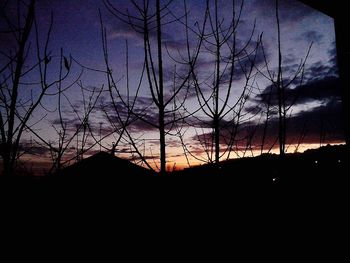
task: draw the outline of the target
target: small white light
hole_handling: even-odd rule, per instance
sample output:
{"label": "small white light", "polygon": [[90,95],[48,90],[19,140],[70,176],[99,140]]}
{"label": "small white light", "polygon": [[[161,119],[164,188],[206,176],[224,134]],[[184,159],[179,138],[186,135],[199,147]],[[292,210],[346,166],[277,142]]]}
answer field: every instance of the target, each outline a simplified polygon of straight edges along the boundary
{"label": "small white light", "polygon": [[277,181],[277,178],[273,178],[273,180],[272,178],[273,182]]}
{"label": "small white light", "polygon": [[315,164],[318,164],[318,161],[316,159]]}
{"label": "small white light", "polygon": [[341,163],[341,160],[338,160],[338,163]]}

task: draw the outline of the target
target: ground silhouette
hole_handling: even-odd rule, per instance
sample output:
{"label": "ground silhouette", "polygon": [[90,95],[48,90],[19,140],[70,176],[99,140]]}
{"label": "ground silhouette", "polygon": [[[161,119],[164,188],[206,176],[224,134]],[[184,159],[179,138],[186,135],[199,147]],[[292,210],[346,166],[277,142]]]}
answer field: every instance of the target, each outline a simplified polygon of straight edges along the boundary
{"label": "ground silhouette", "polygon": [[162,199],[175,201],[192,199],[210,202],[214,200],[232,200],[234,196],[248,193],[259,194],[282,193],[290,193],[294,196],[300,193],[316,193],[320,195],[330,196],[335,193],[346,193],[348,188],[348,151],[345,145],[333,146],[328,145],[315,150],[308,150],[303,153],[287,154],[282,160],[278,155],[266,154],[255,157],[236,159],[221,162],[219,166],[212,164],[207,164],[169,173],[163,176],[156,174],[145,168],[136,165],[127,160],[116,157],[109,153],[101,152],[72,165],[53,175],[41,177],[19,176],[10,179],[0,178],[0,185],[3,190],[14,189],[18,192],[23,191],[30,194],[43,192],[63,197],[67,194],[72,194],[80,196],[93,196],[92,199],[103,196],[103,200],[113,200],[120,198],[124,200],[135,200],[148,203],[157,202]]}
{"label": "ground silhouette", "polygon": [[92,156],[70,166],[66,168],[54,175],[55,178],[63,178],[69,180],[71,179],[76,180],[107,180],[105,181],[141,179],[145,177],[155,176],[155,173],[147,169],[137,165],[127,160],[120,158],[108,153],[104,152],[100,152]]}
{"label": "ground silhouette", "polygon": [[334,146],[328,145],[317,149],[308,150],[303,153],[286,154],[283,158],[275,154],[265,154],[255,157],[250,157],[237,159],[233,159],[221,162],[218,167],[213,164],[209,164],[195,167],[176,172],[173,174],[182,177],[196,177],[198,180],[203,177],[222,177],[233,183],[244,184],[287,186],[324,184],[328,185],[341,183],[347,179],[346,173],[348,166],[348,160],[347,147],[344,145],[336,145]]}

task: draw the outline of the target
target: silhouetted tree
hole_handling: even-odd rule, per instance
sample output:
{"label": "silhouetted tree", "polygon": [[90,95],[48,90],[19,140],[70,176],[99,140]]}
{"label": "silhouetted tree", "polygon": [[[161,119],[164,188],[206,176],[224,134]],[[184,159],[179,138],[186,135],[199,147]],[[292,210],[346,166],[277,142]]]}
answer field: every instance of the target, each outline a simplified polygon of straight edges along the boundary
{"label": "silhouetted tree", "polygon": [[[130,104],[127,100],[123,100],[115,84],[109,85],[115,89],[122,103],[134,117],[143,122],[158,130],[159,138],[159,144],[160,174],[166,174],[166,136],[170,134],[170,130],[179,119],[183,119],[183,116],[178,116],[176,113],[184,102],[180,103],[180,105],[176,105],[175,101],[178,94],[184,89],[188,87],[188,81],[191,74],[186,74],[174,87],[173,91],[169,96],[169,91],[165,87],[164,59],[165,53],[163,39],[163,29],[164,25],[173,23],[178,19],[170,20],[166,20],[167,16],[171,13],[169,6],[175,1],[171,0],[162,5],[160,0],[156,0],[152,2],[144,0],[139,4],[131,0],[131,4],[136,14],[132,14],[128,11],[124,12],[120,10],[109,1],[105,0],[105,4],[109,11],[119,19],[125,23],[142,36],[143,40],[144,60],[143,71],[139,82],[143,82],[144,74],[146,79],[145,81],[150,91],[153,103],[157,110],[158,119],[158,123],[150,122],[147,118],[147,114],[138,112],[134,108],[134,103]],[[124,131],[128,136],[134,148],[147,165],[147,160],[145,159],[132,138],[126,126]],[[191,61],[187,61],[187,64],[194,63],[194,57]],[[174,70],[174,75],[176,75],[176,66]],[[140,90],[141,83],[137,90]],[[106,71],[111,72],[110,68]],[[105,50],[105,59],[107,54]],[[134,101],[137,100],[135,95]]]}
{"label": "silhouetted tree", "polygon": [[[49,47],[53,21],[53,14],[49,22],[49,27],[43,42],[41,40],[40,31],[36,16],[36,0],[29,1],[19,1],[15,3],[7,1],[1,5],[0,18],[6,27],[0,32],[2,36],[13,39],[14,43],[9,49],[0,53],[2,58],[1,70],[2,78],[0,84],[0,114],[1,156],[3,160],[4,170],[4,175],[9,176],[13,175],[16,163],[20,155],[20,144],[23,133],[31,129],[35,124],[30,122],[36,109],[42,106],[43,98],[48,95],[49,89],[54,87],[68,77],[71,65],[71,60],[61,55],[61,66],[63,62],[65,67],[64,73],[55,78],[49,72],[55,64],[53,61],[56,57],[49,51]],[[16,5],[17,17],[9,17],[7,12],[11,9],[11,4]],[[28,84],[28,79],[32,80]]]}
{"label": "silhouetted tree", "polygon": [[[311,49],[312,43],[310,45],[304,58],[300,63],[293,74],[287,77],[284,73],[283,62],[283,58],[281,38],[281,26],[279,12],[279,0],[276,0],[275,11],[276,22],[277,28],[277,50],[278,54],[277,65],[277,70],[272,70],[268,64],[267,58],[265,54],[264,48],[262,45],[262,51],[264,55],[265,64],[266,68],[266,73],[260,72],[267,79],[271,82],[272,92],[272,97],[277,98],[278,126],[278,131],[279,153],[282,158],[286,151],[286,144],[287,122],[290,112],[291,108],[295,103],[297,98],[292,99],[287,97],[286,91],[289,87],[297,82],[300,86],[302,84],[304,77],[304,73],[305,65]],[[289,105],[287,101],[291,101]]]}
{"label": "silhouetted tree", "polygon": [[138,110],[136,109],[143,78],[145,73],[145,62],[143,65],[142,71],[134,96],[132,96],[129,78],[129,52],[128,41],[126,41],[125,57],[126,79],[126,95],[122,94],[122,89],[115,78],[109,60],[109,52],[106,29],[104,26],[101,13],[100,12],[101,33],[104,58],[106,69],[105,73],[107,78],[108,91],[111,101],[110,105],[103,103],[101,103],[100,107],[112,130],[107,134],[113,136],[116,140],[112,146],[116,149],[121,143],[124,147],[128,143],[131,147],[130,152],[133,156],[134,152],[142,161],[141,165],[144,164],[151,170],[153,170],[152,166],[147,161],[145,157],[145,151],[141,150],[143,142],[132,136],[131,125],[142,118]]}
{"label": "silhouetted tree", "polygon": [[[61,169],[63,164],[68,163],[74,158],[78,161],[83,159],[83,155],[101,142],[102,138],[98,140],[94,140],[94,128],[89,120],[91,115],[96,109],[97,103],[103,90],[103,85],[100,89],[95,87],[90,89],[86,88],[80,80],[77,84],[81,88],[82,102],[82,109],[77,109],[59,85],[57,105],[58,117],[55,124],[52,125],[57,134],[58,138],[57,142],[53,144],[50,143],[50,150],[53,163],[53,172]],[[73,121],[63,117],[62,110],[63,99],[65,100],[65,104],[68,104],[71,110],[72,115],[76,119]],[[76,153],[72,154],[69,150],[74,142],[76,139]],[[89,147],[87,145],[89,141]]]}
{"label": "silhouetted tree", "polygon": [[[196,36],[201,39],[203,43],[200,47],[199,59],[203,55],[208,61],[208,55],[213,62],[206,67],[204,73],[197,69],[195,65],[191,65],[191,75],[199,104],[202,112],[207,117],[202,127],[209,126],[212,130],[212,137],[204,136],[197,136],[203,147],[209,161],[218,164],[221,157],[227,154],[228,159],[233,148],[239,125],[243,117],[247,119],[247,115],[243,116],[243,110],[249,96],[253,88],[252,83],[254,81],[256,74],[254,66],[260,41],[260,35],[256,41],[253,41],[255,30],[255,23],[252,28],[250,36],[243,45],[239,45],[237,40],[238,36],[238,28],[240,23],[244,2],[242,0],[237,10],[235,1],[232,2],[232,9],[231,16],[228,20],[224,20],[220,14],[220,7],[217,0],[212,1],[207,0],[206,4],[205,17],[201,26],[197,26],[197,30],[194,29],[190,32],[196,32]],[[244,80],[243,85],[238,85],[235,78],[239,73]],[[221,154],[221,138],[225,141],[227,147],[223,147],[225,150]],[[239,99],[233,99],[234,92]],[[214,152],[214,159],[212,156]]]}

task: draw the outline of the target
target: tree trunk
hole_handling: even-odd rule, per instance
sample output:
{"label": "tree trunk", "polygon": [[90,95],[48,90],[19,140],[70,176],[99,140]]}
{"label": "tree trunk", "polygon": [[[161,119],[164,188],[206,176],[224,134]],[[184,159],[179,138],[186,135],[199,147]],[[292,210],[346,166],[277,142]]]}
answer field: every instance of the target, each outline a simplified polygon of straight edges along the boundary
{"label": "tree trunk", "polygon": [[215,154],[215,164],[218,165],[220,160],[220,133],[219,120],[218,116],[215,116],[214,119],[214,136]]}
{"label": "tree trunk", "polygon": [[279,146],[280,156],[282,159],[285,153],[285,136],[286,132],[285,127],[286,120],[285,111],[285,102],[284,89],[282,75],[282,61],[281,40],[280,22],[279,17],[279,0],[276,0],[276,15],[278,35],[278,64],[277,85],[276,83],[277,88],[278,102],[279,124]]}
{"label": "tree trunk", "polygon": [[17,107],[17,103],[18,93],[19,86],[25,59],[25,50],[32,27],[34,19],[35,12],[35,0],[31,0],[28,6],[27,16],[26,16],[24,25],[23,30],[18,41],[18,52],[16,56],[16,66],[14,71],[13,82],[12,87],[11,100],[9,108],[8,123],[7,138],[6,142],[4,142],[5,146],[3,157],[4,167],[4,176],[10,176],[14,174],[14,167],[15,161],[17,154],[17,148],[14,143],[15,139],[14,137],[15,133],[15,119]]}
{"label": "tree trunk", "polygon": [[162,49],[162,40],[161,23],[161,19],[160,0],[156,0],[157,32],[157,43],[158,53],[159,87],[159,125],[160,147],[160,167],[161,165],[160,174],[163,175],[166,173],[166,160],[165,139],[165,122],[164,120],[165,116],[164,97],[163,88],[164,90],[163,76],[163,72]]}
{"label": "tree trunk", "polygon": [[160,165],[161,163],[160,171],[161,175],[165,175],[166,171],[166,152],[165,137],[164,112],[164,108],[161,108],[159,112],[159,126],[160,144]]}
{"label": "tree trunk", "polygon": [[12,176],[13,174],[14,167],[11,166],[11,151],[12,150],[8,149],[8,145],[7,143],[3,145],[5,145],[4,154],[2,155],[3,161],[3,175],[6,176]]}

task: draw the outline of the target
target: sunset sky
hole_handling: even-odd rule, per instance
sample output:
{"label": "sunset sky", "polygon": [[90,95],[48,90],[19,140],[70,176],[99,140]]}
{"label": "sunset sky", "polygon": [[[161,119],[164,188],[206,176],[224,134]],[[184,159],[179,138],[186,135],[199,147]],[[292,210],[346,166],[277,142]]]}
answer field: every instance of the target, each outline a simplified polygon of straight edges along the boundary
{"label": "sunset sky", "polygon": [[[52,57],[52,62],[48,77],[54,79],[57,75],[61,47],[65,57],[72,60],[70,77],[62,83],[62,88],[74,84],[65,90],[62,99],[63,117],[71,134],[79,123],[84,108],[87,104],[93,88],[104,88],[89,119],[90,127],[97,139],[113,131],[111,121],[115,120],[116,114],[109,95],[103,52],[99,9],[106,32],[110,65],[120,93],[126,98],[126,40],[128,44],[128,54],[130,97],[135,97],[138,83],[142,83],[136,102],[136,110],[143,113],[146,120],[150,122],[157,122],[158,115],[152,102],[146,79],[141,79],[144,58],[143,37],[129,26],[111,14],[104,1],[88,0],[38,0],[36,12],[40,36],[40,40],[44,40],[49,26],[51,11],[53,15],[53,28],[49,47]],[[280,0],[281,40],[283,59],[283,78],[287,81],[292,78],[299,64],[307,54],[309,46],[313,44],[305,66],[303,82],[295,81],[286,91],[287,103],[293,103],[287,125],[287,134],[288,152],[294,152],[298,143],[300,151],[329,143],[343,143],[344,137],[341,122],[341,109],[340,90],[337,69],[334,24],[333,19],[295,0]],[[271,84],[263,75],[267,71],[261,47],[257,52],[254,70],[255,77],[249,81],[250,92],[243,110],[245,116],[240,124],[230,158],[261,154],[261,140],[264,122],[264,109]],[[197,112],[180,125],[171,129],[166,139],[168,167],[186,167],[187,163],[178,133],[182,134],[191,165],[208,161],[208,156],[204,153],[203,140],[210,140],[211,132],[210,123],[201,110],[194,89],[189,89],[184,106],[188,112]],[[243,46],[250,37],[255,21],[256,27],[249,48],[253,49],[254,45],[262,33],[262,40],[269,68],[276,73],[277,59],[277,28],[275,14],[275,0],[245,0],[240,22],[236,32],[237,46]],[[184,25],[178,22],[163,25],[163,48],[166,96],[171,96],[175,64],[178,75],[185,74],[186,69],[172,60],[186,54],[186,39]],[[33,128],[40,137],[55,144],[58,136],[59,124],[57,108],[58,97],[48,95],[44,99],[41,107],[37,109],[31,121]],[[144,122],[137,121],[128,128],[152,167],[157,167],[159,152],[159,136],[156,129]],[[50,160],[48,151],[36,136],[29,132],[24,135],[22,142],[23,149],[30,149],[29,154],[23,157],[28,160]],[[186,0],[190,27],[194,28],[202,23],[205,9],[206,0]],[[275,144],[278,133],[277,115],[273,115],[269,121],[267,136],[263,150],[277,152],[278,144]],[[197,67],[199,76],[209,82],[214,65],[212,56],[204,52],[199,55]],[[38,76],[33,72],[22,80],[20,99],[24,100],[35,94],[35,87]],[[243,71],[236,69],[229,105],[234,105],[241,93],[245,81]],[[7,32],[3,18],[0,22],[0,48],[2,53],[9,54],[13,48],[13,39]],[[174,0],[169,7],[169,13],[163,21],[171,21],[176,17],[184,21],[184,0]],[[230,21],[232,10],[232,1],[219,0],[219,15],[224,26]],[[111,4],[120,11],[133,15],[137,15],[135,8],[126,0],[109,0]],[[116,156],[130,158],[132,149],[127,138],[123,138],[117,147]],[[118,137],[112,134],[104,139],[101,146],[95,145],[85,156],[95,153],[101,149],[109,150]],[[74,156],[81,134],[78,135],[67,149],[66,158]],[[15,19],[17,13],[11,3],[4,9],[10,19]],[[27,67],[33,64],[35,59],[35,49],[28,54]],[[227,131],[223,131],[222,143],[223,161],[228,155],[223,153],[227,144],[224,137]],[[126,110],[120,102],[118,106],[119,114],[125,116]],[[270,104],[274,109],[277,105],[276,96],[272,96]],[[223,125],[230,122],[235,109],[223,121]],[[195,44],[196,36],[190,32],[190,46]],[[94,140],[89,134],[86,147],[93,144]],[[34,45],[36,37],[33,33],[30,37]],[[204,94],[210,97],[210,90],[204,89]],[[242,1],[235,1],[237,11]],[[151,10],[154,10],[154,1],[150,0]],[[7,1],[1,0],[1,10]],[[0,68],[6,62],[0,58]],[[52,95],[57,91],[57,86],[52,88]],[[181,104],[181,92],[176,102]],[[85,87],[83,95],[80,85]],[[74,82],[81,73],[78,83]],[[92,101],[98,95],[94,93]]]}

